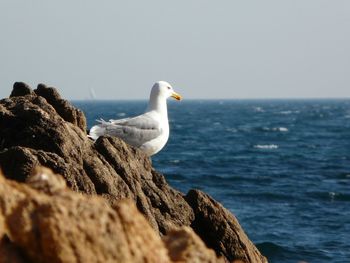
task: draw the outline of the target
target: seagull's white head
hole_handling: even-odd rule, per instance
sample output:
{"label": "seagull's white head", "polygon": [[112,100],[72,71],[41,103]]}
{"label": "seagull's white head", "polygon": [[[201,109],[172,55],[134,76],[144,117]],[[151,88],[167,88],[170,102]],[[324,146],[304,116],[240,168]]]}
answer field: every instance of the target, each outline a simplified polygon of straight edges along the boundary
{"label": "seagull's white head", "polygon": [[181,95],[180,95],[174,91],[172,87],[168,82],[162,81],[157,81],[153,86],[151,92],[151,97],[155,98],[158,97],[162,97],[166,99],[170,97],[172,97],[176,99],[176,100],[180,100],[182,99]]}

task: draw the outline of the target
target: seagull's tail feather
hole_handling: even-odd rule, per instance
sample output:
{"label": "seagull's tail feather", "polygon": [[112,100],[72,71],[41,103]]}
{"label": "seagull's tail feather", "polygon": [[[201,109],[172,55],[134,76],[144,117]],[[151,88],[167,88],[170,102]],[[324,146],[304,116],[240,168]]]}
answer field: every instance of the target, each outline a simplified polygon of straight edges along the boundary
{"label": "seagull's tail feather", "polygon": [[91,128],[89,133],[88,137],[92,138],[93,140],[97,140],[97,138],[105,134],[106,129],[105,125],[101,124],[97,125],[96,125]]}

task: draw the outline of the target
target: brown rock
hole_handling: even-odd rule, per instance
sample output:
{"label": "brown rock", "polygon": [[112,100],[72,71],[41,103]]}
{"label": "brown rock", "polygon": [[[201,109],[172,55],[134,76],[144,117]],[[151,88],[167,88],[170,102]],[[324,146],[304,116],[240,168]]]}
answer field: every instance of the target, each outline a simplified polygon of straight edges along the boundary
{"label": "brown rock", "polygon": [[[75,204],[77,211],[87,209],[84,198],[79,205],[65,190],[64,183],[77,192],[101,195],[117,211],[121,210],[119,201],[125,198],[131,199],[153,228],[160,235],[165,235],[175,228],[191,225],[208,246],[229,260],[242,260],[246,262],[265,262],[263,258],[238,225],[234,216],[207,195],[194,191],[190,192],[185,199],[183,194],[171,188],[166,182],[163,176],[152,168],[150,159],[140,151],[128,145],[118,138],[101,137],[95,143],[86,136],[85,129],[85,118],[82,113],[60,97],[56,89],[41,85],[33,92],[25,92],[24,96],[14,96],[0,101],[0,166],[8,178],[21,182],[25,182],[41,191],[42,201],[37,201],[26,187],[4,198],[10,203],[14,200],[22,200],[11,220],[6,223],[11,227],[11,234],[17,237],[16,243],[21,245],[32,243],[32,249],[36,254],[40,249],[41,243],[36,243],[35,229],[22,229],[22,237],[16,234],[15,224],[21,224],[49,228],[50,237],[43,236],[48,243],[59,242],[51,239],[59,236],[62,242],[74,242],[69,238],[70,234],[68,227],[83,227],[78,224],[70,226],[67,218],[72,215],[78,218],[78,215],[57,204],[58,196],[66,202]],[[68,262],[77,252],[72,247],[62,248],[57,244],[50,253],[54,253],[58,249],[67,249],[66,253]],[[34,170],[40,164],[63,176],[65,182],[58,177],[47,178],[54,175],[47,170]],[[180,258],[192,259],[193,251],[184,249]],[[100,232],[96,232],[91,236],[75,236],[86,243]],[[86,212],[87,222],[93,225],[97,217]],[[201,247],[195,239],[189,235],[190,247]],[[67,219],[67,226],[60,226],[56,219]],[[89,205],[101,206],[99,201],[87,201]],[[97,212],[105,213],[109,209],[99,207]],[[102,254],[109,252],[110,247],[104,247]],[[46,196],[56,196],[54,202]],[[60,233],[50,233],[58,229]],[[33,198],[27,200],[26,194]],[[40,214],[40,218],[33,216]],[[17,91],[13,94],[22,94]],[[123,218],[119,212],[118,217]],[[110,226],[102,225],[106,228]]]}
{"label": "brown rock", "polygon": [[41,166],[36,166],[30,176],[26,179],[26,183],[30,185],[33,188],[46,193],[49,194],[54,194],[63,191],[67,188],[66,183],[62,176],[56,175],[49,169]]}
{"label": "brown rock", "polygon": [[31,90],[30,86],[25,83],[21,82],[15,82],[13,86],[13,89],[10,95],[10,97],[21,96],[23,96],[28,95],[33,93],[32,88]]}
{"label": "brown rock", "polygon": [[[164,177],[153,169],[149,158],[140,151],[127,145],[118,138],[105,137],[101,138],[95,143],[87,137],[84,130],[69,122],[64,119],[64,114],[59,114],[60,104],[67,104],[67,101],[63,102],[56,90],[52,88],[47,88],[43,85],[39,85],[38,89],[32,94],[24,96],[14,97],[0,101],[0,166],[7,177],[21,182],[25,181],[38,164],[49,168],[55,173],[62,174],[68,186],[74,190],[90,194],[100,194],[112,204],[123,198],[132,198],[139,209],[146,217],[154,229],[164,235],[172,226],[190,225],[193,215],[192,210],[179,192],[171,188],[165,181]],[[70,105],[65,105],[65,109],[75,108]]]}
{"label": "brown rock", "polygon": [[31,261],[26,257],[24,255],[20,248],[16,247],[7,237],[8,236],[3,236],[0,240],[0,263],[30,263]]}
{"label": "brown rock", "polygon": [[[63,189],[51,195],[34,190],[23,184],[9,181],[0,176],[0,214],[4,215],[7,235],[15,246],[20,247],[32,262],[169,262],[168,253],[160,238],[149,225],[145,219],[137,210],[133,202],[128,200],[120,201],[113,210],[105,200],[99,197],[82,195]],[[54,174],[46,174],[48,178],[42,179],[57,182]]]}
{"label": "brown rock", "polygon": [[194,210],[195,215],[195,219],[192,223],[192,226],[196,233],[204,240],[208,247],[213,248],[219,256],[223,256],[231,261],[235,260],[236,261],[241,260],[244,262],[267,262],[266,258],[260,254],[260,253],[248,238],[244,232],[235,216],[232,214],[220,204],[204,193],[198,190],[190,190],[186,197],[186,199]]}
{"label": "brown rock", "polygon": [[189,225],[193,217],[192,210],[184,199],[181,193],[171,188],[165,181],[164,176],[154,170],[151,165],[150,159],[144,155],[141,151],[131,147],[118,138],[106,137],[101,137],[96,141],[95,146],[98,152],[104,156],[106,160],[113,168],[128,187],[129,192],[129,196],[135,200],[139,209],[146,217],[154,228],[164,235],[170,229],[177,226]]}
{"label": "brown rock", "polygon": [[208,249],[201,239],[197,236],[191,228],[187,227],[183,227],[181,228],[172,230],[163,239],[166,246],[169,252],[169,255],[172,261],[177,262],[200,263],[204,263],[225,262],[223,258],[218,259],[214,251],[210,249]]}
{"label": "brown rock", "polygon": [[223,258],[217,258],[214,251],[207,248],[201,239],[188,226],[171,230],[162,240],[139,211],[131,200],[124,199],[114,204],[114,209],[103,198],[79,194],[71,191],[62,184],[63,179],[46,168],[38,167],[28,180],[29,185],[7,180],[0,174],[0,216],[4,219],[2,227],[0,242],[0,263],[25,262],[65,262],[157,262],[161,263],[174,262],[186,262],[190,263],[201,262],[224,262]]}
{"label": "brown rock", "polygon": [[43,84],[39,84],[36,90],[34,90],[35,93],[45,98],[48,102],[48,103],[52,105],[57,112],[64,120],[73,124],[77,126],[84,132],[86,132],[86,120],[85,116],[81,110],[77,109],[71,105],[68,101],[62,99],[60,95],[55,88],[49,87]]}

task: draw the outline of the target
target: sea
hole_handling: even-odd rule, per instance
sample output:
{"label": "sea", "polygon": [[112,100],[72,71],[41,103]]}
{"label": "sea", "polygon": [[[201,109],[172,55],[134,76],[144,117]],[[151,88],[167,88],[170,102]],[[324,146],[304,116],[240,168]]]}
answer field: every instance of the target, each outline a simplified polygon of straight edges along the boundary
{"label": "sea", "polygon": [[[171,186],[185,193],[190,189],[201,189],[220,202],[236,216],[248,236],[270,262],[319,262],[350,262],[350,99],[316,100],[190,100],[178,102],[168,100],[168,111],[170,126],[170,137],[164,149],[152,158],[153,166],[164,175]],[[76,101],[72,102],[86,114],[89,128],[96,123],[96,119],[116,119],[139,115],[144,111],[147,105],[147,101]]]}

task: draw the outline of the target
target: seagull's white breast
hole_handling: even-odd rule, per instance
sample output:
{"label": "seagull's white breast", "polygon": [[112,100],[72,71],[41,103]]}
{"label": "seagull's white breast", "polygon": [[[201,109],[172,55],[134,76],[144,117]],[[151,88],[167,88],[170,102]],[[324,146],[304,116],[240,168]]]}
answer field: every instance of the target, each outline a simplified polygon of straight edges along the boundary
{"label": "seagull's white breast", "polygon": [[159,128],[161,132],[159,136],[154,139],[147,142],[143,144],[140,148],[143,151],[148,155],[150,156],[155,154],[161,150],[164,147],[168,140],[169,136],[169,125],[167,115],[166,117],[162,116],[157,112],[149,112],[148,114],[154,119],[158,121],[159,121]]}

